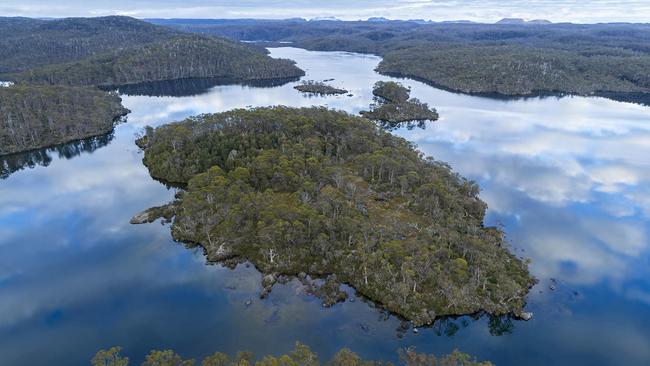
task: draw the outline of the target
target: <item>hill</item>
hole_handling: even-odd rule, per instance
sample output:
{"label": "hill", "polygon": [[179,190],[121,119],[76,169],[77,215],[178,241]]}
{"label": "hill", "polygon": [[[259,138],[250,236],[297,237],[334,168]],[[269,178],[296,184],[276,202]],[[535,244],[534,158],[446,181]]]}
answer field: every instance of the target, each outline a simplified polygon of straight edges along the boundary
{"label": "hill", "polygon": [[650,37],[650,24],[549,24],[544,21],[516,21],[512,24],[472,24],[395,21],[374,22],[354,21],[347,22],[245,21],[235,23],[225,20],[202,21],[199,25],[182,20],[166,20],[165,24],[187,31],[219,35],[241,40],[276,42],[291,42],[295,46],[313,50],[332,51],[336,50],[378,54],[384,58],[377,69],[384,74],[407,76],[458,92],[524,96],[540,94],[562,94],[601,95],[615,99],[645,102],[650,94],[650,45],[647,41]]}
{"label": "hill", "polygon": [[116,115],[123,115],[124,108],[119,107],[120,99],[114,95],[95,89],[77,87],[99,87],[110,88],[126,84],[140,84],[185,79],[235,82],[280,81],[299,77],[305,74],[291,61],[270,58],[262,48],[219,37],[190,34],[127,17],[112,16],[95,18],[71,18],[52,20],[41,20],[25,18],[0,18],[0,50],[0,81],[12,81],[18,84],[14,87],[0,87],[0,135],[4,144],[0,148],[0,155],[71,141],[109,131],[112,127]]}
{"label": "hill", "polygon": [[265,80],[272,79],[297,78],[305,74],[291,60],[274,59],[247,46],[223,39],[196,35],[179,35],[170,39],[88,58],[84,60],[39,68],[18,74],[6,75],[7,79],[16,82],[35,84],[52,84],[85,86],[92,85],[107,86],[179,79],[210,78],[235,81]]}
{"label": "hill", "polygon": [[3,51],[0,55],[0,74],[20,72],[43,66],[75,61],[99,54],[168,39],[181,33],[169,28],[155,25],[132,18],[120,16],[110,16],[95,18],[71,18],[52,20],[42,20],[26,18],[0,18],[0,32],[3,36],[0,40],[0,47]]}

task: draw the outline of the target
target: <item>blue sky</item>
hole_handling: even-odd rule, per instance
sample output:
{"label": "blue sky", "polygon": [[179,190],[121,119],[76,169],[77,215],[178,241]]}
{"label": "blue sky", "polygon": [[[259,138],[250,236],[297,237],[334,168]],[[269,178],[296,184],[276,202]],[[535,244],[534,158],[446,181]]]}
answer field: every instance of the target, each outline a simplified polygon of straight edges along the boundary
{"label": "blue sky", "polygon": [[527,19],[542,18],[557,22],[564,21],[583,23],[622,21],[650,23],[650,0],[445,0],[330,0],[326,1],[250,0],[229,0],[221,1],[199,0],[40,0],[0,0],[0,15],[7,16],[56,17],[75,16],[94,16],[114,14],[128,15],[141,18],[145,17],[228,18],[242,18],[335,17],[343,19],[364,19],[370,17],[381,16],[393,19],[410,19],[453,20],[464,19],[487,22],[493,22],[505,17],[519,17]]}

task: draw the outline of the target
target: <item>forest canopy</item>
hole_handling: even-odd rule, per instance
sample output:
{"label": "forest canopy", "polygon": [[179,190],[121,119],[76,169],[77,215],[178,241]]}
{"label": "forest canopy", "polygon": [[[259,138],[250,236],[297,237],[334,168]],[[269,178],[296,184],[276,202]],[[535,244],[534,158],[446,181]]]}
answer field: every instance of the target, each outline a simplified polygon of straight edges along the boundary
{"label": "forest canopy", "polygon": [[35,86],[16,85],[9,87],[0,88],[0,155],[45,147],[108,133],[113,129],[115,121],[127,114],[128,110],[122,107],[120,98],[117,94],[103,92],[93,88],[57,86]]}
{"label": "forest canopy", "polygon": [[371,107],[371,111],[362,111],[361,115],[369,119],[377,121],[383,127],[390,130],[405,125],[409,128],[413,128],[416,125],[424,129],[425,121],[436,121],[439,117],[437,111],[416,98],[410,98],[410,89],[404,87],[401,83],[390,81],[386,82],[380,81],[374,84],[373,93],[375,97],[375,102]]}
{"label": "forest canopy", "polygon": [[392,21],[372,22],[360,21],[244,20],[218,20],[195,22],[179,19],[159,20],[153,22],[192,32],[224,36],[240,40],[266,41],[271,45],[290,41],[294,46],[318,51],[347,51],[377,54],[383,56],[377,71],[385,74],[415,78],[437,86],[461,92],[509,95],[516,96],[552,93],[567,93],[585,95],[602,95],[614,99],[647,101],[650,93],[650,46],[647,40],[650,36],[650,24],[486,24],[470,23],[464,24],[417,21]]}
{"label": "forest canopy", "polygon": [[0,81],[11,81],[17,84],[12,87],[0,86],[0,155],[54,145],[108,132],[112,129],[116,118],[129,112],[120,105],[121,99],[112,93],[102,91],[95,87],[111,87],[169,80],[198,79],[208,78],[213,82],[257,82],[263,80],[280,80],[284,82],[305,75],[292,61],[270,58],[262,48],[219,37],[191,34],[152,24],[129,17],[111,16],[95,18],[71,18],[51,20],[41,20],[25,18],[0,18],[0,50]]}
{"label": "forest canopy", "polygon": [[264,286],[269,289],[280,275],[321,278],[335,288],[342,283],[349,284],[361,294],[419,325],[432,323],[437,316],[474,313],[483,310],[493,314],[522,314],[528,288],[534,283],[526,264],[508,252],[500,229],[483,226],[486,204],[478,198],[479,186],[455,174],[448,165],[423,156],[411,143],[388,133],[366,119],[323,108],[302,108],[275,107],[233,111],[199,116],[146,131],[137,144],[145,150],[144,162],[153,177],[186,186],[169,206],[148,211],[138,217],[137,222],[153,221],[157,216],[173,217],[172,234],[175,240],[203,245],[209,261],[245,260],[252,262],[264,275]]}

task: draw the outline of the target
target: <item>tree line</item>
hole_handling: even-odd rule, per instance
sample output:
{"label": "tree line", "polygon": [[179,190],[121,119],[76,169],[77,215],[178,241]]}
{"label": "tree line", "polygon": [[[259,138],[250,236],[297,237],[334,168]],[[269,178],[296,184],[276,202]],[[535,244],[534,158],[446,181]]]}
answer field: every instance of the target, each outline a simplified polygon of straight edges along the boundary
{"label": "tree line", "polygon": [[[221,352],[217,352],[203,359],[199,365],[203,366],[337,366],[395,366],[392,362],[368,360],[363,359],[351,350],[346,348],[339,350],[330,360],[321,363],[317,354],[312,351],[308,346],[297,342],[294,349],[286,354],[277,356],[268,355],[256,361],[252,352],[242,351],[233,356]],[[490,362],[480,362],[468,354],[455,350],[449,354],[438,357],[432,354],[417,353],[414,348],[398,349],[399,365],[408,366],[492,366]],[[145,366],[192,366],[198,363],[193,359],[185,359],[172,350],[152,350],[140,365]],[[129,358],[121,355],[122,347],[112,347],[97,352],[91,361],[91,366],[129,366]]]}
{"label": "tree line", "polygon": [[646,101],[650,90],[650,46],[647,41],[650,36],[650,26],[645,24],[461,24],[418,21],[385,21],[381,22],[343,21],[338,22],[290,20],[267,21],[245,20],[216,20],[197,23],[185,20],[159,20],[156,22],[180,29],[204,34],[221,35],[235,39],[265,41],[269,44],[291,41],[295,46],[313,50],[328,51],[348,51],[378,54],[384,58],[378,68],[379,72],[417,78],[435,85],[462,92],[510,95],[532,95],[540,93],[568,93],[586,95],[595,94],[617,99]]}

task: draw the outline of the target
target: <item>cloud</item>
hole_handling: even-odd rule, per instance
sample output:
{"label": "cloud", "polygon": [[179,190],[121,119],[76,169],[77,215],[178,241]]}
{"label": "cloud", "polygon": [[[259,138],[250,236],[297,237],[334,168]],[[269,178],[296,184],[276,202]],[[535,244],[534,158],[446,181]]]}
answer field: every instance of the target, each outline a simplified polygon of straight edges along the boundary
{"label": "cloud", "polygon": [[102,0],[90,2],[75,0],[63,0],[55,3],[44,0],[16,0],[0,5],[0,13],[10,15],[63,17],[68,16],[93,16],[119,14],[141,17],[230,18],[257,18],[320,17],[330,16],[345,19],[356,19],[380,16],[396,19],[430,19],[435,21],[458,19],[491,22],[507,17],[519,17],[529,19],[544,17],[556,22],[567,21],[586,23],[616,21],[647,22],[650,11],[650,5],[647,1],[631,0],[614,1],[610,0],[593,0],[589,1],[567,0],[538,0],[533,2],[520,0],[499,1],[495,0],[375,0],[350,1],[334,0],[326,2],[276,0],[272,1],[250,0],[213,2],[208,0],[163,0],[159,1],[149,0]]}

